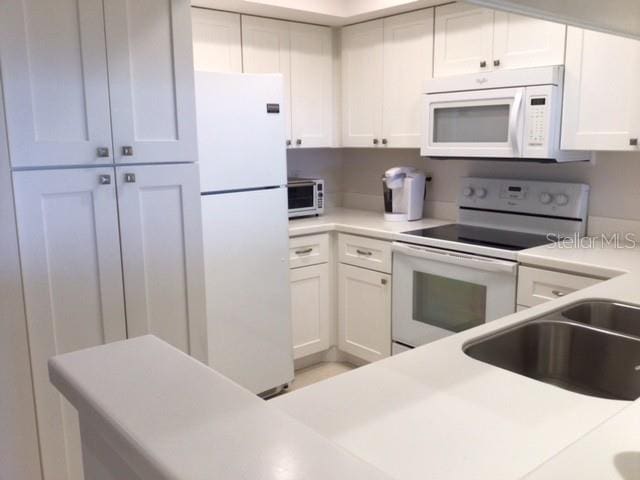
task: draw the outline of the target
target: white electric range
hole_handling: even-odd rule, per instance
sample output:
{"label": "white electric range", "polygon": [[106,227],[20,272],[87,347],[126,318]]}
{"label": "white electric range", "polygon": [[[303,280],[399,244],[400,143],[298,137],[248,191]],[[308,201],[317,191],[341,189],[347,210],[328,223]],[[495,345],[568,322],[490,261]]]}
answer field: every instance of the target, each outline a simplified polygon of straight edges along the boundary
{"label": "white electric range", "polygon": [[392,332],[395,353],[433,341],[505,316],[514,312],[516,307],[517,263],[517,251],[551,243],[557,239],[575,235],[584,235],[586,231],[589,189],[586,184],[468,177],[463,179],[459,194],[459,223],[412,231],[404,232],[393,245],[393,287]]}

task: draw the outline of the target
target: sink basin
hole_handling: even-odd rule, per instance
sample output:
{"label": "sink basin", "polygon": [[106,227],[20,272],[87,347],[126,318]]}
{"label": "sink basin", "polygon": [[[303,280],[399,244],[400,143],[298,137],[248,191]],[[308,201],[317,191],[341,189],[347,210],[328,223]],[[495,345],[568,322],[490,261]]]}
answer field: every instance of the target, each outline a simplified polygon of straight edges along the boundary
{"label": "sink basin", "polygon": [[[567,310],[566,315],[550,314],[549,319],[541,318],[495,334],[467,345],[464,349],[465,353],[475,359],[570,391],[602,398],[633,401],[640,397],[640,338],[593,326],[602,324],[632,330],[637,327],[626,321],[605,320],[607,308],[599,306],[594,308],[577,306]],[[625,315],[619,314],[616,318],[626,319]],[[564,316],[567,320],[556,319]],[[615,308],[609,311],[619,311]],[[635,314],[640,316],[640,310]]]}
{"label": "sink basin", "polygon": [[565,319],[615,332],[629,334],[640,338],[640,307],[638,307],[616,303],[600,301],[586,302],[580,303],[564,311],[560,312],[561,317]]}

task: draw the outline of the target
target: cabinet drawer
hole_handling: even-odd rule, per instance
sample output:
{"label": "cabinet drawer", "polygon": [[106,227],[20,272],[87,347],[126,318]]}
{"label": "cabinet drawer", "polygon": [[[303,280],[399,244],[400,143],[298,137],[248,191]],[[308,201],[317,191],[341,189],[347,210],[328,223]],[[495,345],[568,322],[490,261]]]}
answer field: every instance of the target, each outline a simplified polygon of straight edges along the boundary
{"label": "cabinet drawer", "polygon": [[289,264],[290,268],[295,268],[325,263],[329,261],[329,234],[321,234],[319,235],[312,235],[290,238],[289,245]]}
{"label": "cabinet drawer", "polygon": [[350,235],[342,234],[339,237],[339,262],[370,269],[386,273],[391,273],[391,261],[392,255],[390,242]]}
{"label": "cabinet drawer", "polygon": [[517,297],[517,301],[518,305],[530,307],[552,300],[556,299],[573,292],[590,286],[600,282],[600,279],[522,266],[519,269],[519,275]]}

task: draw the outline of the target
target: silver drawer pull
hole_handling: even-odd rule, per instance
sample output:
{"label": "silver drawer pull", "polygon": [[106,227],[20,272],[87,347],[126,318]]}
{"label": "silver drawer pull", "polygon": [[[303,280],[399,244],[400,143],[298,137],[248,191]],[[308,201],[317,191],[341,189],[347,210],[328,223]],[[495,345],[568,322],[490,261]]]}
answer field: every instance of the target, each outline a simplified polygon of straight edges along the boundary
{"label": "silver drawer pull", "polygon": [[372,253],[371,251],[367,251],[359,249],[356,250],[356,251],[359,255],[370,256],[372,255]]}
{"label": "silver drawer pull", "polygon": [[562,297],[566,295],[568,293],[558,290],[552,290],[552,294],[557,297]]}
{"label": "silver drawer pull", "polygon": [[295,254],[300,255],[305,255],[311,253],[313,250],[313,248],[308,248],[304,249],[295,251]]}

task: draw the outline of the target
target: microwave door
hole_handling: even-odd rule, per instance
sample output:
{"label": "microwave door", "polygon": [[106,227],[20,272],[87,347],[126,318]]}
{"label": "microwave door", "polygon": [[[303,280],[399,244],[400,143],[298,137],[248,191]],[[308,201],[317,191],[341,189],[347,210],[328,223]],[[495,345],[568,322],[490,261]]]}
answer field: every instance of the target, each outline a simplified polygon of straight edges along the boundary
{"label": "microwave door", "polygon": [[471,91],[426,95],[425,118],[425,138],[422,151],[423,156],[455,158],[460,157],[517,158],[522,156],[522,138],[524,130],[523,100],[525,88],[511,88],[505,89]]}

